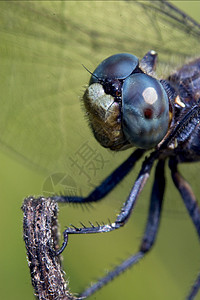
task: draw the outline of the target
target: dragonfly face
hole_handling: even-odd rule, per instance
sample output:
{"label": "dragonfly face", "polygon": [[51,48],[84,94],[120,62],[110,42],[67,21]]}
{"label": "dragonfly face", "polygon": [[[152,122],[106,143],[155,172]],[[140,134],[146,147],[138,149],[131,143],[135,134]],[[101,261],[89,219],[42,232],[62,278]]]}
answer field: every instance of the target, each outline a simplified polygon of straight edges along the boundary
{"label": "dragonfly face", "polygon": [[[110,57],[103,61],[97,68],[92,75],[89,86],[84,95],[83,99],[90,122],[90,125],[96,138],[102,146],[107,147],[113,150],[122,150],[126,147],[137,147],[149,149],[157,145],[164,137],[170,124],[169,115],[169,102],[165,91],[159,81],[150,76],[146,73],[143,73],[141,68],[139,68],[139,61],[135,56],[125,53],[121,53]],[[155,55],[149,52],[143,60],[149,60],[149,56]],[[153,70],[153,65],[148,68]]]}
{"label": "dragonfly face", "polygon": [[[159,61],[157,65],[157,79],[162,78],[167,81],[177,94],[181,94],[180,99],[174,98],[177,121],[191,109],[197,99],[198,92],[188,98],[195,86],[199,86],[194,77],[192,81],[183,80],[183,69],[180,73],[175,71],[199,54],[200,50],[199,37],[199,25],[192,22],[184,16],[163,2],[121,2],[117,3],[85,2],[14,3],[1,2],[0,7],[0,32],[1,36],[0,61],[2,78],[0,85],[2,103],[0,112],[1,144],[7,152],[15,153],[18,158],[39,170],[47,177],[51,174],[51,179],[67,173],[67,191],[70,195],[79,194],[87,195],[91,190],[96,185],[131,153],[131,149],[113,155],[111,151],[102,150],[93,137],[85,121],[79,98],[82,94],[82,88],[88,81],[88,73],[81,66],[82,63],[91,71],[104,59],[116,53],[134,53],[140,60],[149,49],[153,49],[158,53]],[[191,135],[186,127],[183,137],[178,134],[169,146],[170,153],[176,153],[177,146],[187,134],[191,137],[186,146],[188,150],[188,156],[179,154],[179,159],[183,161],[198,160],[198,155],[191,158],[190,151],[197,153],[198,148],[198,131],[191,127],[195,135]],[[133,183],[133,178],[128,177],[127,181],[130,185],[122,190],[123,197],[118,192],[112,197],[124,202]],[[154,70],[148,70],[149,64],[144,62],[143,67],[150,76],[154,75]],[[99,212],[97,207],[97,216],[95,220],[99,221]],[[117,201],[115,210],[122,203]],[[83,212],[77,220],[83,220]],[[143,194],[142,198],[147,199],[148,195]],[[180,81],[182,75],[182,85],[176,83]],[[189,280],[194,277],[194,269]],[[183,88],[190,85],[189,91]],[[112,209],[108,214],[111,219]],[[186,73],[192,68],[187,67]],[[181,291],[178,296],[183,297]],[[193,149],[190,148],[193,140]],[[169,152],[162,156],[168,156]]]}

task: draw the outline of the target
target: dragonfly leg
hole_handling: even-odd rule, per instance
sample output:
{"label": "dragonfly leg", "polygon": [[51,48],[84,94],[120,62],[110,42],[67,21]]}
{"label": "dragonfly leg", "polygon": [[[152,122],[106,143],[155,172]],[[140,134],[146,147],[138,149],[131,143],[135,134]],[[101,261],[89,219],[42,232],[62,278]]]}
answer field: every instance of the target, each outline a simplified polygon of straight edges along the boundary
{"label": "dragonfly leg", "polygon": [[181,196],[190,216],[200,238],[200,208],[197,201],[195,196],[190,186],[186,180],[182,177],[177,168],[177,164],[178,164],[176,160],[171,158],[169,162],[169,166],[171,170],[171,174],[173,181]]}
{"label": "dragonfly leg", "polygon": [[196,280],[195,281],[187,298],[185,299],[188,300],[193,300],[197,294],[200,288],[200,273],[199,273]]}
{"label": "dragonfly leg", "polygon": [[85,234],[94,233],[109,232],[119,228],[123,226],[128,220],[135,204],[138,197],[145,184],[149,177],[150,172],[154,161],[157,157],[157,152],[153,152],[144,162],[140,172],[137,178],[129,196],[127,200],[124,204],[121,210],[114,223],[107,224],[103,225],[94,226],[92,223],[90,228],[83,225],[83,227],[79,228],[78,228],[74,226],[73,225],[65,230],[63,234],[64,234],[64,240],[63,244],[60,249],[61,250],[58,250],[57,254],[59,254],[63,251],[67,244],[68,236],[68,234]]}
{"label": "dragonfly leg", "polygon": [[115,170],[97,187],[86,197],[70,196],[56,196],[50,197],[54,200],[58,202],[71,203],[85,203],[96,202],[100,200],[106,196],[119,182],[123,180],[123,179],[131,170],[134,166],[137,161],[141,158],[145,151],[145,150],[140,149],[136,149],[130,156]]}
{"label": "dragonfly leg", "polygon": [[[173,181],[179,192],[187,209],[190,216],[195,227],[199,237],[200,237],[200,207],[199,207],[195,196],[189,184],[188,183],[181,175],[178,171],[177,166],[178,162],[174,159],[170,159],[169,164],[170,170],[171,168],[171,173]],[[190,300],[194,299],[197,294],[199,289],[200,289],[200,275],[199,273],[195,282],[192,286],[189,294],[187,298],[185,299]]]}
{"label": "dragonfly leg", "polygon": [[164,161],[159,161],[156,170],[154,183],[152,191],[150,204],[147,222],[145,231],[139,251],[135,254],[127,259],[118,266],[111,271],[104,277],[99,280],[94,284],[83,292],[79,297],[87,297],[91,295],[123,272],[127,269],[134,265],[142,258],[143,258],[146,253],[149,252],[153,245],[158,231],[159,226],[162,207],[163,198],[165,186],[164,169]]}

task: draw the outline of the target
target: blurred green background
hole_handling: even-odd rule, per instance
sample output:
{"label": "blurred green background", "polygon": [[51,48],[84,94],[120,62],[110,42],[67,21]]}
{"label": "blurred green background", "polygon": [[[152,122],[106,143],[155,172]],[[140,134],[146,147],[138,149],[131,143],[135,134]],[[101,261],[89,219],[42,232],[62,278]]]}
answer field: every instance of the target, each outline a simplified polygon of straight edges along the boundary
{"label": "blurred green background", "polygon": [[[194,229],[183,208],[180,213],[173,213],[172,203],[174,198],[181,202],[179,195],[169,180],[167,192],[165,209],[156,245],[151,253],[138,265],[124,274],[119,278],[91,297],[91,299],[174,299],[178,300],[184,299],[199,270],[199,243]],[[27,164],[26,160],[17,157],[3,147],[4,142],[1,138],[3,152],[0,152],[0,188],[1,210],[0,226],[1,230],[0,283],[1,299],[34,299],[26,257],[26,253],[22,235],[22,213],[20,209],[24,197],[31,195],[38,195],[42,194],[45,176]],[[103,275],[105,270],[109,269],[137,250],[145,224],[148,201],[143,202],[137,209],[125,228],[119,231],[103,235],[78,236],[70,237],[70,243],[64,254],[64,269],[69,280],[72,292],[80,292],[90,282]],[[127,184],[123,183],[108,197],[103,202],[96,205],[88,211],[80,208],[71,206],[61,207],[59,218],[61,226],[61,231],[70,223],[77,225],[79,221],[87,223],[87,220],[105,222],[109,217],[112,221],[127,195],[133,181],[137,173],[133,172],[127,179]],[[6,65],[15,66],[15,62],[7,49],[11,49],[13,45],[9,48],[8,44],[14,41],[15,29],[11,35],[13,7],[11,2],[7,7],[4,2],[0,2],[0,10],[6,14],[8,30],[1,21],[0,25],[1,49],[1,53],[5,52],[11,61],[7,65],[2,64],[4,68],[1,82],[6,79]],[[174,1],[174,3],[199,21],[200,1]],[[199,195],[199,180],[196,175],[199,169],[199,163],[191,166],[182,166],[182,170],[187,173],[187,179],[191,182],[197,196]],[[20,10],[16,9],[16,15],[18,27],[16,31],[18,44],[16,45],[28,62],[28,57],[23,53],[24,37],[28,31],[28,22],[29,16],[27,10],[27,32],[20,32],[20,22],[25,16],[20,14]],[[90,134],[84,119],[80,121],[82,139],[86,139],[85,133]],[[152,181],[151,179],[139,199],[148,198]],[[34,90],[35,86],[27,86],[25,77],[23,89],[27,89],[27,95],[31,97],[30,93]],[[34,47],[43,40],[38,38],[36,30],[32,37]],[[77,89],[77,94],[81,95],[82,86],[87,83],[88,73]],[[72,147],[76,136],[69,129],[67,139],[71,141]],[[77,71],[75,67],[71,74],[67,74],[66,80],[72,81]],[[30,136],[31,147],[40,147],[39,141],[35,142],[34,138]],[[62,72],[65,67],[58,58],[58,71]],[[39,3],[36,7],[41,18],[44,16]],[[51,56],[47,51],[45,63],[51,63]],[[17,83],[12,88],[16,88],[16,95],[22,87]],[[31,149],[26,149],[26,142],[20,146],[30,152],[30,159],[32,155]],[[123,153],[119,159],[115,156],[118,164],[127,154]],[[50,2],[46,2],[46,8],[53,12]],[[78,63],[82,73],[81,63],[88,65],[81,58]],[[34,61],[31,61],[28,69],[31,74]],[[21,135],[15,137],[12,143],[17,143]],[[110,170],[108,166],[104,173],[109,174]],[[10,81],[8,87],[4,86],[4,90],[11,88]],[[60,98],[67,96],[67,91]],[[95,66],[91,62],[90,69]],[[75,121],[72,113],[71,121]],[[73,85],[78,84],[78,78]],[[14,118],[12,127],[15,127]],[[75,110],[79,105],[78,100]],[[29,119],[27,117],[27,129]],[[80,7],[78,2],[76,8]],[[55,38],[55,43],[59,42]],[[83,49],[86,53],[88,49]],[[199,294],[196,299],[200,299]]]}

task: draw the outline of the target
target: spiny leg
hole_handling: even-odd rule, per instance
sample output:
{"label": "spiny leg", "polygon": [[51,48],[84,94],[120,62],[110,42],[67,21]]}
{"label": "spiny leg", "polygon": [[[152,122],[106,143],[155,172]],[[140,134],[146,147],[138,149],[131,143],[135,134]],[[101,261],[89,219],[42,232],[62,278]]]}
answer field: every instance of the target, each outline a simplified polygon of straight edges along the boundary
{"label": "spiny leg", "polygon": [[165,187],[165,178],[164,173],[165,161],[160,159],[156,167],[154,182],[152,190],[150,205],[149,210],[148,218],[145,231],[140,248],[141,251],[145,252],[150,250],[155,241],[156,236],[160,221],[161,214],[164,195]]}
{"label": "spiny leg", "polygon": [[68,234],[85,234],[94,233],[109,232],[119,228],[123,226],[128,220],[138,197],[144,186],[149,177],[150,172],[152,168],[154,160],[158,157],[158,152],[156,151],[152,153],[151,153],[150,157],[146,159],[143,163],[143,165],[139,174],[131,191],[127,200],[124,204],[121,210],[114,223],[103,225],[93,226],[91,223],[91,227],[85,227],[84,224],[82,228],[78,228],[72,225],[72,227],[69,227],[64,231],[63,236],[64,234],[64,239],[63,243],[61,247],[56,253],[57,255],[61,254],[67,245],[68,241]]}
{"label": "spiny leg", "polygon": [[[177,168],[177,164],[178,164],[176,160],[171,158],[169,162],[169,166],[171,170],[171,174],[173,181],[181,196],[190,216],[195,227],[198,235],[200,238],[200,207],[199,207],[195,196],[190,186],[186,180],[182,177]],[[186,300],[190,300],[194,299],[198,292],[200,288],[200,274],[198,274],[197,278],[194,283]]]}
{"label": "spiny leg", "polygon": [[148,218],[145,231],[139,251],[134,255],[130,257],[114,269],[108,273],[105,277],[102,278],[90,287],[83,292],[79,297],[88,297],[94,293],[123,272],[127,269],[136,264],[146,253],[150,251],[155,241],[157,234],[159,226],[161,213],[162,209],[163,197],[165,188],[164,167],[164,161],[159,161],[156,168],[154,183],[152,191],[150,205],[149,209]]}
{"label": "spiny leg", "polygon": [[145,151],[141,149],[137,149],[115,170],[97,187],[86,197],[72,196],[56,196],[50,197],[54,200],[58,202],[67,203],[83,203],[96,202],[100,200],[106,196],[119,182],[123,180],[125,176],[129,173],[134,166],[137,161],[141,158]]}
{"label": "spiny leg", "polygon": [[200,237],[200,208],[197,201],[195,196],[190,186],[186,180],[182,177],[177,168],[177,164],[178,164],[176,160],[171,158],[169,162],[169,166],[171,170],[171,174],[173,181],[181,196],[190,216],[195,227],[199,237]]}

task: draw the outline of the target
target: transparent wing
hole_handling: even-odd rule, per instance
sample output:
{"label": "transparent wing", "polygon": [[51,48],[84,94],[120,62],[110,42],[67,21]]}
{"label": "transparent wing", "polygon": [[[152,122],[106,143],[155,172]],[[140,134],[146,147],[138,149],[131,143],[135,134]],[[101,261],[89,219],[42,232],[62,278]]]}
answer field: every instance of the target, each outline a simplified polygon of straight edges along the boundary
{"label": "transparent wing", "polygon": [[82,66],[82,64],[92,71],[105,58],[113,53],[130,52],[141,58],[148,50],[153,49],[159,53],[159,60],[158,75],[165,77],[175,68],[200,53],[200,26],[185,15],[166,3],[161,1],[108,2],[102,1],[44,1],[2,2],[0,2],[0,62],[1,78],[0,82],[1,98],[0,121],[0,137],[1,147],[42,171],[47,175],[59,172],[68,172],[83,191],[91,189],[91,185],[96,184],[103,178],[102,173],[110,171],[112,163],[119,164],[128,153],[114,154],[101,148],[94,139],[88,127],[80,102],[82,94],[90,76]]}

